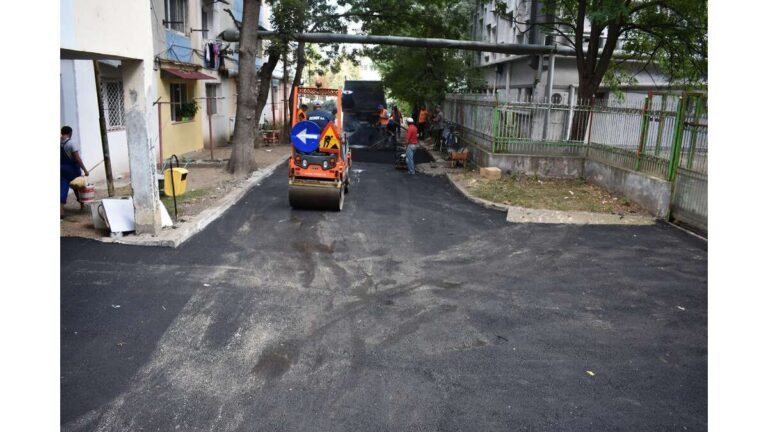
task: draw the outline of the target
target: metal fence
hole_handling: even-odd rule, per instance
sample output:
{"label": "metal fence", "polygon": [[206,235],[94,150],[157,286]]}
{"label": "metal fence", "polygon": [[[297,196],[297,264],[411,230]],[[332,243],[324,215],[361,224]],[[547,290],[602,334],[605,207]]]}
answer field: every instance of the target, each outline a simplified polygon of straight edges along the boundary
{"label": "metal fence", "polygon": [[707,192],[708,182],[708,139],[707,98],[702,95],[692,95],[683,99],[679,117],[682,121],[674,143],[669,180],[674,182],[671,204],[671,213],[673,217],[694,226],[706,229],[708,216],[708,196]]}
{"label": "metal fence", "polygon": [[445,119],[459,124],[463,139],[492,153],[539,155],[581,156],[615,166],[644,173],[674,182],[672,212],[697,226],[706,225],[707,137],[707,100],[705,95],[692,93],[676,94],[656,94],[649,92],[646,98],[627,102],[593,100],[583,101],[572,98],[566,101],[531,100],[501,101],[492,95],[455,94],[447,96],[444,106]]}

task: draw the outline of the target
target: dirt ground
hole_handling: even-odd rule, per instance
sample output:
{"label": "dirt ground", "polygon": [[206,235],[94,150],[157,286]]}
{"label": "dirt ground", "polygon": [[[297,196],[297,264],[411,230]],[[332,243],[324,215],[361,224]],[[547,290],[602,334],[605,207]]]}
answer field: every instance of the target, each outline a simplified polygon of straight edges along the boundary
{"label": "dirt ground", "polygon": [[[238,179],[224,170],[231,151],[231,145],[214,149],[214,161],[211,161],[210,149],[181,155],[181,165],[189,170],[186,194],[177,197],[177,204],[179,221],[182,222],[217,204],[225,195],[240,185],[245,179]],[[104,237],[110,235],[106,230],[95,230],[88,206],[82,211],[71,189],[65,208],[65,217],[61,222],[61,237],[70,236],[92,238]],[[273,145],[255,149],[255,157],[259,167],[265,167],[282,158],[287,158],[291,147],[287,145]],[[131,196],[130,178],[115,180],[115,196]],[[96,184],[96,200],[108,197],[106,183]],[[174,213],[172,197],[161,196],[161,199],[172,218]]]}
{"label": "dirt ground", "polygon": [[625,215],[649,215],[640,206],[620,195],[614,194],[605,189],[587,182],[581,179],[546,179],[522,176],[521,177],[505,176],[498,180],[492,180],[480,177],[479,172],[475,171],[470,171],[458,176],[463,186],[471,193],[480,198],[502,204],[537,209],[546,209],[566,211],[582,211]]}

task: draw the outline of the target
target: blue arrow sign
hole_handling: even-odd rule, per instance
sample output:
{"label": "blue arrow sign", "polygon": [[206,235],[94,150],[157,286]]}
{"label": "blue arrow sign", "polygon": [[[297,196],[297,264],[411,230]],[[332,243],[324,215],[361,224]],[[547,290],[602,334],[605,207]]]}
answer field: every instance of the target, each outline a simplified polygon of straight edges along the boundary
{"label": "blue arrow sign", "polygon": [[294,126],[291,130],[291,135],[290,137],[293,144],[296,149],[303,152],[311,152],[317,149],[319,145],[320,135],[321,131],[319,126],[312,122],[308,121],[301,121]]}

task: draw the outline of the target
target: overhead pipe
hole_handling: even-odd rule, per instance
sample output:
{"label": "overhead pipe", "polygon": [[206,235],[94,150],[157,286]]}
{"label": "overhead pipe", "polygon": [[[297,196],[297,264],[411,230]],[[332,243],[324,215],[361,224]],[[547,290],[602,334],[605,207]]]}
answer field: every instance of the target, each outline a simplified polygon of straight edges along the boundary
{"label": "overhead pipe", "polygon": [[[521,55],[554,54],[568,56],[575,56],[575,50],[567,47],[553,45],[525,44],[499,44],[475,41],[429,38],[418,38],[410,37],[323,33],[299,33],[288,36],[290,40],[311,43],[345,43],[400,46],[426,48],[442,48]],[[218,37],[227,42],[239,42],[239,31],[233,27],[220,33]],[[277,32],[271,31],[259,31],[257,36],[261,39],[277,39],[282,36]]]}

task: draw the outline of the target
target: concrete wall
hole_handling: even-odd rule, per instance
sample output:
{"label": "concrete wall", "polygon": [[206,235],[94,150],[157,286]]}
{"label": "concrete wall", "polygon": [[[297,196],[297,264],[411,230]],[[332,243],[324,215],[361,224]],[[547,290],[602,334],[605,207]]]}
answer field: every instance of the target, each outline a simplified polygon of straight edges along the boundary
{"label": "concrete wall", "polygon": [[[196,100],[200,107],[193,120],[176,122],[171,120],[171,109],[170,104],[161,104],[162,113],[161,118],[163,160],[174,154],[180,156],[185,153],[196,151],[203,148],[203,134],[202,123],[205,118],[204,114],[205,100]],[[161,78],[161,72],[157,71],[154,76],[158,86],[158,96],[163,101],[170,101],[170,84],[175,83],[187,85],[188,96],[190,100],[199,97],[205,97],[203,85],[204,81]]]}
{"label": "concrete wall", "polygon": [[658,218],[666,219],[669,215],[671,194],[672,189],[671,183],[648,175],[631,171],[587,159],[584,163],[584,176],[587,181],[601,186],[614,192],[622,194],[645,209]]}
{"label": "concrete wall", "polygon": [[62,126],[67,125],[73,127],[73,139],[82,142],[81,132],[78,127],[79,121],[77,106],[77,91],[75,77],[75,63],[71,60],[60,60],[60,122]]}
{"label": "concrete wall", "polygon": [[143,38],[137,38],[137,29],[148,29],[150,25],[150,16],[151,12],[146,2],[121,1],[84,0],[60,0],[60,49],[70,50],[122,58],[144,59],[150,49]]}
{"label": "concrete wall", "polygon": [[493,154],[479,147],[472,145],[468,148],[479,167],[491,166],[500,168],[504,174],[513,175],[537,176],[548,178],[582,178],[591,183],[596,184],[618,194],[625,196],[645,209],[657,218],[665,219],[669,216],[672,187],[670,182],[645,174],[624,169],[576,156],[554,156]]}
{"label": "concrete wall", "polygon": [[[205,88],[206,84],[219,84],[218,97],[224,98],[217,101],[218,113],[211,115],[211,126],[213,130],[213,137],[215,148],[222,147],[228,143],[230,134],[230,118],[234,118],[235,114],[235,109],[230,107],[230,103],[234,98],[234,92],[230,89],[236,87],[235,79],[221,79],[215,81],[211,80],[201,81],[201,94],[205,94]],[[203,144],[205,148],[210,148],[209,137],[209,127],[206,103],[214,101],[200,100],[200,112],[202,115],[202,132]]]}
{"label": "concrete wall", "polygon": [[[81,144],[81,156],[85,164],[89,168],[103,159],[103,154],[99,124],[99,116],[95,82],[92,61],[88,60],[60,60],[61,74],[61,126],[68,125],[73,128],[73,138]],[[127,142],[125,130],[108,131],[108,138],[113,174],[114,178],[127,177],[130,172],[128,159]],[[107,181],[103,164],[102,164],[90,173],[90,181],[98,184]]]}
{"label": "concrete wall", "polygon": [[582,178],[584,171],[584,158],[575,156],[550,156],[528,155],[493,154],[473,145],[470,149],[472,156],[479,166],[490,166],[500,168],[504,174],[546,177],[553,178]]}
{"label": "concrete wall", "polygon": [[[153,110],[152,103],[156,98],[153,68],[155,55],[150,29],[156,16],[146,2],[105,2],[101,0],[60,0],[60,58],[65,59],[116,59],[121,60],[126,136],[135,210],[136,234],[157,234],[160,229],[160,215],[155,168],[155,158],[157,131],[157,122],[151,122]],[[91,109],[83,105],[83,111],[76,114],[80,123],[91,117],[86,111]],[[77,98],[82,96],[76,85]],[[76,78],[77,83],[87,81]],[[77,76],[77,66],[73,73]],[[76,110],[81,110],[79,103]]]}

